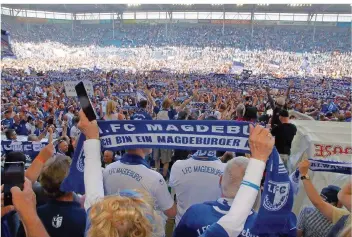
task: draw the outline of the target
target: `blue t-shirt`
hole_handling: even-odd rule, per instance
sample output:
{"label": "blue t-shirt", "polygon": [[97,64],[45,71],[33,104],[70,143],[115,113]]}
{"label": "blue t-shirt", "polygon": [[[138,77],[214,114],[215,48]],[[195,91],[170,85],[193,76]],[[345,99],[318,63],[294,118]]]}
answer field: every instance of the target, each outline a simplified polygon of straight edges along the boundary
{"label": "blue t-shirt", "polygon": [[5,119],[1,121],[1,125],[5,127],[6,128],[11,128],[14,123],[14,121],[11,117],[10,119]]}
{"label": "blue t-shirt", "polygon": [[[173,237],[185,237],[212,236],[222,237],[227,235],[226,231],[219,224],[213,225],[210,229],[210,226],[218,221],[222,217],[230,210],[230,205],[228,205],[228,200],[221,198],[216,201],[208,202],[192,205],[186,212],[183,216],[181,220],[175,230]],[[243,230],[239,236],[250,236],[250,230],[252,227],[256,218],[257,214],[253,211],[248,217]]]}
{"label": "blue t-shirt", "polygon": [[202,237],[229,237],[228,233],[225,230],[222,226],[216,223],[215,223],[209,227],[201,236]]}
{"label": "blue t-shirt", "polygon": [[43,129],[36,128],[34,132],[35,135],[38,136],[45,131],[44,127]]}
{"label": "blue t-shirt", "polygon": [[327,104],[323,104],[322,107],[321,112],[326,113],[328,112],[328,105]]}
{"label": "blue t-shirt", "polygon": [[[49,235],[49,236],[53,237],[72,236],[83,237],[85,233],[87,215],[84,209],[80,207],[80,204],[76,202],[51,200],[46,204],[41,206],[37,208],[37,213]],[[19,231],[19,236],[25,236],[23,231],[23,227],[21,227]]]}
{"label": "blue t-shirt", "polygon": [[15,122],[12,126],[12,127],[10,128],[15,130],[17,135],[27,136],[28,135],[28,131],[26,127],[26,121],[22,120],[19,124],[15,124]]}
{"label": "blue t-shirt", "polygon": [[134,115],[133,113],[133,116],[131,118],[131,120],[152,120],[152,117],[143,109],[138,110]]}

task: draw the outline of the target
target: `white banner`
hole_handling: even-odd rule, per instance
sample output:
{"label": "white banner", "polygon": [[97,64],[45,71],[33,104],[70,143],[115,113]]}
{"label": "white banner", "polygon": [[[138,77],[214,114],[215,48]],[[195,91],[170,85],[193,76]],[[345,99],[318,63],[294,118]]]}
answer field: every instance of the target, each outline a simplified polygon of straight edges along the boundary
{"label": "white banner", "polygon": [[[290,159],[291,169],[292,171],[296,169],[300,161],[306,159],[311,158],[319,160],[326,160],[346,162],[351,162],[352,153],[351,140],[351,123],[343,122],[327,122],[304,120],[293,120],[293,122],[297,128],[297,133],[292,143]],[[315,188],[320,192],[325,187],[331,184],[341,187],[346,181],[350,179],[350,175],[325,172],[320,172],[308,171]],[[300,182],[299,192],[295,197],[293,212],[298,215],[302,207],[311,204],[305,192],[302,182]]]}
{"label": "white banner", "polygon": [[[64,81],[65,91],[66,92],[66,96],[71,97],[76,97],[77,95],[75,90],[75,86],[80,82],[78,81]],[[93,83],[90,81],[84,80],[86,81],[83,81],[85,87],[87,91],[88,96],[94,96]]]}

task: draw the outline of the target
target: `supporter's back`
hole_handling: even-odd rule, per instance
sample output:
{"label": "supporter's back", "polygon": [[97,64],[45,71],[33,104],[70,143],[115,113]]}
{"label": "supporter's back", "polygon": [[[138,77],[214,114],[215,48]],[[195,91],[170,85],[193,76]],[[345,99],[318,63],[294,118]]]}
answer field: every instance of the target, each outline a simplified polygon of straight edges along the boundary
{"label": "supporter's back", "polygon": [[[174,202],[168,190],[167,185],[162,175],[155,171],[141,164],[132,165],[123,163],[118,161],[107,166],[103,172],[103,176],[104,188],[105,195],[112,195],[117,193],[121,190],[126,189],[141,189],[145,190],[150,194],[154,201],[155,206],[154,207],[158,214],[165,217],[162,212],[172,208]],[[167,219],[164,217],[164,226]]]}
{"label": "supporter's back", "polygon": [[176,226],[182,217],[182,216],[191,205],[215,200],[221,196],[221,191],[219,185],[220,176],[222,175],[226,164],[222,163],[219,159],[195,158],[193,157],[186,160],[180,160],[175,162],[171,170],[169,185],[175,189],[177,200],[177,207]]}
{"label": "supporter's back", "polygon": [[[53,237],[72,236],[83,237],[85,232],[86,224],[86,214],[85,210],[81,207],[79,203],[74,201],[65,201],[49,200],[46,204],[41,206],[37,208],[37,213],[49,235],[49,236]],[[18,237],[26,236],[25,231],[22,225],[21,225],[19,230],[17,236]]]}

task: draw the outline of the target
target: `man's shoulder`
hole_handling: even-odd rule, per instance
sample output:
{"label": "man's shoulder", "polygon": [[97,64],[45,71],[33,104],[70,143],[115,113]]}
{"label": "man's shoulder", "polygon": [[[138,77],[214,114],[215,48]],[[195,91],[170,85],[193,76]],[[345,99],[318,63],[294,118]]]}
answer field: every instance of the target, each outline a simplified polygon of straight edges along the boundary
{"label": "man's shoulder", "polygon": [[209,213],[212,212],[213,206],[212,204],[211,206],[211,202],[204,202],[206,203],[202,203],[194,204],[188,208],[183,216],[183,218],[185,218],[189,220],[188,218],[195,222],[202,220],[205,218],[209,219],[209,218],[213,216]]}
{"label": "man's shoulder", "polygon": [[178,160],[173,164],[172,168],[179,168],[187,165],[190,164],[190,160],[188,159],[184,160]]}
{"label": "man's shoulder", "polygon": [[317,211],[319,212],[315,207],[311,206],[304,206],[301,211],[302,214],[306,215],[310,215]]}
{"label": "man's shoulder", "polygon": [[289,123],[289,127],[293,130],[291,131],[295,131],[296,133],[297,129],[297,128],[295,124]]}
{"label": "man's shoulder", "polygon": [[196,212],[209,208],[213,207],[212,206],[211,204],[214,202],[203,202],[205,203],[200,203],[194,204],[190,207],[189,208],[187,211],[189,210],[191,212]]}
{"label": "man's shoulder", "polygon": [[[57,215],[59,210],[66,210],[66,213],[68,212],[73,214],[76,215],[86,215],[86,213],[84,209],[80,207],[79,203],[75,202],[76,201],[72,201],[70,202],[65,202],[65,203],[60,205],[60,202],[58,203],[53,204],[49,202],[45,204],[38,207],[37,206],[37,211],[38,215]],[[65,212],[60,211],[60,213],[65,213]]]}

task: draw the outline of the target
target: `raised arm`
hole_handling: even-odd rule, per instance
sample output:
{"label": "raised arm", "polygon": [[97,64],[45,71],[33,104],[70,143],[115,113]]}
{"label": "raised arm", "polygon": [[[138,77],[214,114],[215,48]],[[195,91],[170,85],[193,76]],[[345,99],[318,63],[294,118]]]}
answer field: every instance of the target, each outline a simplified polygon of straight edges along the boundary
{"label": "raised arm", "polygon": [[41,141],[44,137],[45,139],[46,133],[47,135],[47,130],[46,129],[38,136],[38,140],[36,141]]}
{"label": "raised arm", "polygon": [[103,108],[102,103],[100,103],[100,119],[102,120],[104,117]]}
{"label": "raised arm", "polygon": [[350,211],[351,211],[352,199],[352,182],[350,179],[342,188],[338,194],[338,198],[341,203]]}
{"label": "raised arm", "polygon": [[181,111],[182,110],[193,100],[194,96],[193,94],[192,96],[184,101],[177,110],[177,112]]}
{"label": "raised arm", "polygon": [[50,143],[42,149],[39,153],[37,157],[36,157],[28,168],[25,173],[26,178],[27,178],[33,183],[35,183],[38,179],[39,176],[46,161],[52,157],[54,153],[54,145],[51,143]]}
{"label": "raised arm", "polygon": [[68,124],[64,121],[62,124],[62,129],[63,127],[62,134],[63,139],[66,139],[67,135]]}
{"label": "raised arm", "polygon": [[156,104],[151,94],[151,91],[147,89],[146,91],[145,89],[145,93],[147,96],[149,101],[152,105],[154,108],[156,105]]}
{"label": "raised arm", "polygon": [[34,191],[32,189],[32,183],[27,179],[25,179],[23,191],[21,191],[19,187],[15,187],[11,188],[12,197],[12,201],[15,209],[19,215],[24,227],[27,237],[50,237],[37,214],[36,207],[36,199]]}
{"label": "raised arm", "polygon": [[290,79],[289,85],[286,92],[285,96],[285,100],[289,100],[290,93],[290,89],[293,87],[293,83],[295,83],[291,80]]}
{"label": "raised arm", "polygon": [[266,162],[273,149],[275,140],[270,134],[269,130],[258,125],[254,128],[250,124],[250,136],[249,141],[252,158],[250,160],[244,178],[228,213],[224,216],[216,223],[211,225],[203,235],[205,237],[227,237],[238,236],[243,229],[246,220],[255,202],[259,189]]}
{"label": "raised arm", "polygon": [[[316,208],[330,221],[332,221],[333,217],[333,212],[334,206],[324,201],[315,188],[310,179],[304,179],[302,180],[304,187],[304,188],[309,199]],[[299,169],[301,176],[307,176],[308,174],[308,170],[310,166],[310,162],[307,160],[303,160],[299,165]]]}
{"label": "raised arm", "polygon": [[271,88],[267,87],[265,89],[267,93],[269,103],[270,103],[272,109],[276,108],[275,107],[275,104],[273,98],[272,98],[270,93],[270,89]]}
{"label": "raised arm", "polygon": [[84,177],[85,191],[86,197],[84,206],[86,210],[87,210],[104,196],[103,181],[103,177],[101,169],[101,159],[100,155],[101,149],[100,150],[99,129],[96,120],[90,122],[87,118],[82,109],[79,113],[80,120],[78,124],[79,128],[86,137],[86,141],[84,143],[85,165],[84,168]]}

